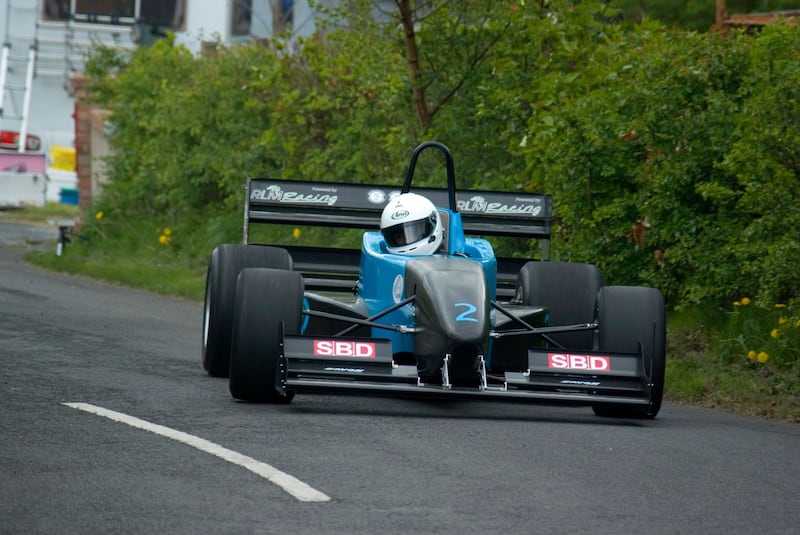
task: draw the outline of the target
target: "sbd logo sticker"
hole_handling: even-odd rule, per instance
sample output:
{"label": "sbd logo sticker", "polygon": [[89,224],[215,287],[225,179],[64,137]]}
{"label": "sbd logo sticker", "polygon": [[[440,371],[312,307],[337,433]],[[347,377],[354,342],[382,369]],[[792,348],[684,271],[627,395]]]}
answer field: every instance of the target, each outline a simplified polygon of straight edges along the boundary
{"label": "sbd logo sticker", "polygon": [[343,340],[314,340],[314,356],[339,357],[376,358],[376,348],[374,343],[370,342],[342,341]]}
{"label": "sbd logo sticker", "polygon": [[610,358],[607,356],[571,354],[564,354],[548,353],[548,367],[552,369],[561,369],[608,372],[611,371],[610,366]]}

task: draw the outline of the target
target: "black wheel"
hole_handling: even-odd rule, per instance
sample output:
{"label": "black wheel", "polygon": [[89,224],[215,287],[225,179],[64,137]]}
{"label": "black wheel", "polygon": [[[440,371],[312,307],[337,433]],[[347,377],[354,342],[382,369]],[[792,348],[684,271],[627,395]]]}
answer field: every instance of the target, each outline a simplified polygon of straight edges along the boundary
{"label": "black wheel", "polygon": [[[547,306],[550,316],[549,325],[554,326],[590,323],[594,321],[594,311],[597,292],[603,285],[602,275],[597,267],[590,264],[563,262],[532,261],[525,264],[519,272],[515,299],[526,305]],[[577,332],[552,334],[550,338],[565,348],[576,349],[593,349],[593,331],[581,331]]]}
{"label": "black wheel", "polygon": [[644,357],[644,376],[650,378],[651,403],[647,407],[639,408],[593,406],[594,413],[601,416],[655,419],[659,411],[662,403],[665,375],[665,340],[666,334],[665,313],[663,296],[657,289],[644,287],[616,286],[609,286],[601,289],[597,294],[598,351],[611,352],[638,353],[640,343]]}
{"label": "black wheel", "polygon": [[292,260],[286,249],[255,245],[222,244],[215,248],[210,259],[207,274],[202,335],[202,361],[204,369],[213,377],[228,377],[230,364],[231,329],[237,278],[242,268],[257,267],[292,270]]}
{"label": "black wheel", "polygon": [[285,334],[298,334],[301,324],[304,284],[301,274],[292,271],[258,268],[243,269],[238,278],[234,308],[230,368],[230,391],[233,397],[247,401],[290,402],[294,394],[290,391],[284,396],[278,386],[280,380],[279,361],[282,349],[281,323]]}

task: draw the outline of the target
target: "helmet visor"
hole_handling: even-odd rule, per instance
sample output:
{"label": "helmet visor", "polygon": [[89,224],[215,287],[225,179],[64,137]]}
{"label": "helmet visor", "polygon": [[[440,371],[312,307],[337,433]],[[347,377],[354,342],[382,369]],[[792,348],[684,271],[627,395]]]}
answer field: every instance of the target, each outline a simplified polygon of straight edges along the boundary
{"label": "helmet visor", "polygon": [[385,241],[389,247],[400,247],[417,242],[431,235],[435,228],[435,217],[432,213],[432,215],[423,219],[410,222],[405,222],[385,228],[382,231]]}

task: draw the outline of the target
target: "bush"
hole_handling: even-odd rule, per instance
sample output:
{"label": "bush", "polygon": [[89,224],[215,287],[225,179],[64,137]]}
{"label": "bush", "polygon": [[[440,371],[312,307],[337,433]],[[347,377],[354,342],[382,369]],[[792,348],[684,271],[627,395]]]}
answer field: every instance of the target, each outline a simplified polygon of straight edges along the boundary
{"label": "bush", "polygon": [[[600,2],[558,1],[545,3],[457,3],[420,18],[418,37],[425,65],[420,75],[435,113],[430,127],[421,125],[415,113],[402,36],[393,24],[381,26],[357,9],[351,32],[347,21],[293,46],[281,41],[251,46],[219,47],[216,54],[198,59],[167,39],[124,58],[100,51],[88,62],[95,100],[111,110],[113,155],[108,162],[111,182],[94,208],[180,230],[183,243],[196,233],[198,250],[215,246],[202,240],[230,239],[229,221],[241,221],[243,186],[246,176],[400,184],[411,149],[423,139],[438,138],[454,150],[461,187],[552,193],[556,212],[552,250],[554,258],[597,263],[610,283],[651,285],[660,288],[672,306],[703,302],[726,303],[741,295],[750,295],[763,306],[800,297],[800,275],[794,266],[800,250],[798,211],[800,119],[798,108],[800,29],[783,26],[768,27],[759,34],[730,33],[726,36],[670,30],[653,21],[631,26],[616,23],[617,11]],[[331,243],[328,229],[264,231],[263,240],[297,239],[305,243]],[[536,257],[537,243],[506,243],[497,248],[504,254]],[[441,184],[441,163],[422,161],[421,183]]]}
{"label": "bush", "polygon": [[213,210],[234,209],[241,205],[243,179],[249,176],[264,173],[276,173],[278,168],[266,152],[262,137],[270,122],[271,102],[275,100],[275,91],[270,88],[280,66],[272,50],[259,46],[222,49],[214,56],[196,59],[184,47],[176,47],[168,40],[161,40],[151,47],[137,49],[129,62],[113,77],[98,78],[91,87],[95,101],[113,110],[111,141],[116,150],[109,160],[110,184],[103,194],[101,209],[182,217],[209,208]]}

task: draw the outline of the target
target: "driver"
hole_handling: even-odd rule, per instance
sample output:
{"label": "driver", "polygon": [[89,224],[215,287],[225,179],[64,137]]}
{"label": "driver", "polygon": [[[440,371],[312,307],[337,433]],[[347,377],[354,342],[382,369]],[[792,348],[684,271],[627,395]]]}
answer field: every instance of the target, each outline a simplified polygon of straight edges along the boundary
{"label": "driver", "polygon": [[414,193],[404,193],[391,200],[383,210],[381,218],[381,231],[386,243],[388,251],[395,254],[412,255],[427,255],[434,254],[441,245],[443,238],[443,226],[438,212],[432,202],[425,197]]}

